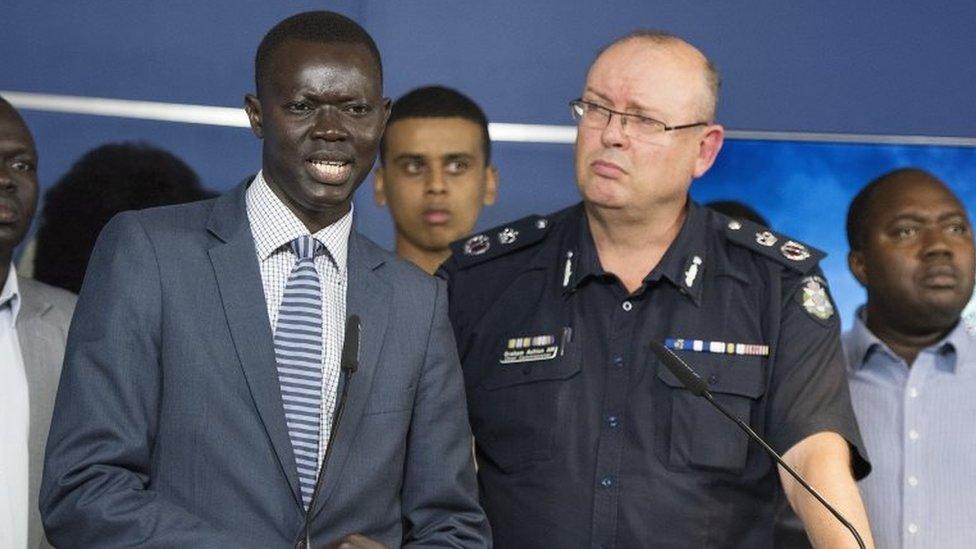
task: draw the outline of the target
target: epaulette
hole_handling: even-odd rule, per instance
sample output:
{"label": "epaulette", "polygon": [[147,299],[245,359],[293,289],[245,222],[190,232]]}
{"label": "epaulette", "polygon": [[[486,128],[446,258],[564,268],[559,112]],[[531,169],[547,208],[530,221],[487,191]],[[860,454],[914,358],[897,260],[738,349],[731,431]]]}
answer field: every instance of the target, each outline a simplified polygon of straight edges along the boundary
{"label": "epaulette", "polygon": [[481,232],[467,238],[453,242],[450,246],[455,256],[458,267],[462,269],[525,248],[542,240],[548,233],[550,222],[547,218],[537,215],[531,215],[522,219]]}
{"label": "epaulette", "polygon": [[731,242],[746,248],[754,252],[765,256],[803,274],[812,270],[826,254],[819,250],[787,236],[776,232],[756,223],[742,219],[730,219],[725,226],[726,235]]}

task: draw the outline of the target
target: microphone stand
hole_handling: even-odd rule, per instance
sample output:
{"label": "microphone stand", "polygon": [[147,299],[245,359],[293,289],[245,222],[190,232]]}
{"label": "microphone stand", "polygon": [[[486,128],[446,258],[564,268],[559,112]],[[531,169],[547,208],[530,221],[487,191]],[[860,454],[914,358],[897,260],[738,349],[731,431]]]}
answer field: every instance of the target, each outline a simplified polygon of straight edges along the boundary
{"label": "microphone stand", "polygon": [[656,341],[650,341],[650,347],[656,356],[681,383],[694,395],[703,397],[714,407],[731,420],[753,440],[760,444],[762,448],[802,486],[811,494],[840,522],[849,530],[855,539],[860,549],[865,549],[866,545],[856,528],[831,505],[789,465],[756,433],[742,420],[731,413],[715,400],[707,387],[707,383],[686,363],[669,349]]}

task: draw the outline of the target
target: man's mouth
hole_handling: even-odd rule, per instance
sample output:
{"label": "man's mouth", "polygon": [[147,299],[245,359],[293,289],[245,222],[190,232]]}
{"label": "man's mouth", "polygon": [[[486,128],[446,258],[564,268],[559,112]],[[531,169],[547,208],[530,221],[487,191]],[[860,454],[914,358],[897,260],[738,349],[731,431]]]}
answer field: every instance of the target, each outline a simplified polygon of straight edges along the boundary
{"label": "man's mouth", "polygon": [[616,179],[621,177],[627,173],[622,167],[615,163],[603,160],[596,160],[591,163],[591,168],[594,173],[599,176],[611,179]]}
{"label": "man's mouth", "polygon": [[431,225],[442,225],[448,223],[451,217],[451,213],[447,210],[441,209],[429,209],[424,211],[423,216],[425,222]]}
{"label": "man's mouth", "polygon": [[958,285],[959,277],[955,268],[951,266],[939,266],[927,269],[924,274],[922,280],[924,286],[933,289],[945,289],[954,288]]}
{"label": "man's mouth", "polygon": [[352,163],[344,160],[331,160],[307,159],[306,164],[311,175],[318,181],[325,184],[341,184],[347,180],[352,170]]}
{"label": "man's mouth", "polygon": [[0,223],[6,224],[15,223],[19,220],[19,214],[18,209],[9,204],[0,203]]}

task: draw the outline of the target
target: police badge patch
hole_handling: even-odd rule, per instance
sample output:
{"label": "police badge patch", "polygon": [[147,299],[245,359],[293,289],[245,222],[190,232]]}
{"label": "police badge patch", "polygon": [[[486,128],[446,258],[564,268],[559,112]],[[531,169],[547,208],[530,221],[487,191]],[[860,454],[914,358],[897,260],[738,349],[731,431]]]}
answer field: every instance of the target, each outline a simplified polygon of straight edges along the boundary
{"label": "police badge patch", "polygon": [[817,319],[824,321],[829,320],[834,314],[834,308],[830,298],[827,292],[827,286],[825,280],[818,276],[808,276],[802,280],[800,289],[797,293],[797,300],[810,315]]}

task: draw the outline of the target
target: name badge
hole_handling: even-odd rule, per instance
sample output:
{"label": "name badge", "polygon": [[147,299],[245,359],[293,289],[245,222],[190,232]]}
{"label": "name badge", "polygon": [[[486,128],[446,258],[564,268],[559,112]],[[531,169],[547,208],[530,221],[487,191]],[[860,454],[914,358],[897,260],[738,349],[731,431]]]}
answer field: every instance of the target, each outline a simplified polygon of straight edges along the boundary
{"label": "name badge", "polygon": [[503,364],[512,364],[555,359],[559,354],[559,346],[554,335],[538,335],[536,336],[511,338],[507,342],[506,348],[499,362]]}

